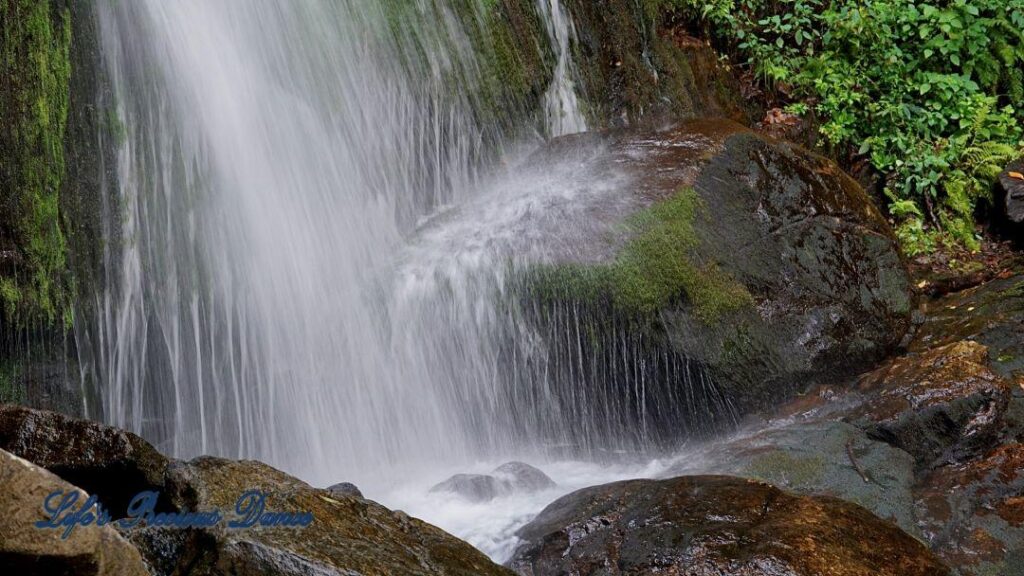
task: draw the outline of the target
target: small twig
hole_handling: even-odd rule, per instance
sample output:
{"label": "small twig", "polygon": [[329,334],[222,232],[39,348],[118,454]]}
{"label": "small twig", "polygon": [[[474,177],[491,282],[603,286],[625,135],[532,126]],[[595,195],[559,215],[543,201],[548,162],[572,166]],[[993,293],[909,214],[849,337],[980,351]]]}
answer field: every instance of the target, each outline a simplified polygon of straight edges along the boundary
{"label": "small twig", "polygon": [[859,464],[856,459],[853,452],[853,440],[851,437],[846,444],[846,451],[849,459],[853,467],[863,479],[865,483],[870,483],[871,480],[864,470]]}

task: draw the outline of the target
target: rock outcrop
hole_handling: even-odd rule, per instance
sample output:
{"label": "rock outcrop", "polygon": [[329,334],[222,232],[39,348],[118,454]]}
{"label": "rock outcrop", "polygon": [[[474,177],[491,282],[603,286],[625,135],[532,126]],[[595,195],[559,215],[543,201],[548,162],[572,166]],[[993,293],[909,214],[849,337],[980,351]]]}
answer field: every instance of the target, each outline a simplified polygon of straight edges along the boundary
{"label": "rock outcrop", "polygon": [[254,489],[266,493],[265,508],[266,512],[311,513],[314,519],[307,527],[259,526],[243,530],[199,529],[186,533],[176,529],[148,527],[128,531],[128,536],[159,569],[161,574],[174,574],[190,570],[194,573],[282,575],[331,574],[392,575],[503,575],[508,573],[471,546],[426,523],[362,498],[337,494],[313,488],[301,481],[259,462],[202,457],[188,462],[176,462],[168,468],[166,492],[177,507],[192,510],[219,509],[234,512],[240,495]]}
{"label": "rock outcrop", "polygon": [[921,526],[926,539],[938,555],[965,575],[999,574],[1003,576],[1024,576],[1024,445],[1012,442],[993,449],[978,459],[955,465],[937,468],[926,477],[915,492],[922,518]]}
{"label": "rock outcrop", "polygon": [[63,539],[63,530],[37,528],[34,523],[49,519],[42,506],[47,496],[56,491],[77,493],[82,502],[87,498],[87,494],[48,471],[8,452],[0,449],[0,564],[5,574],[16,574],[20,576],[65,574],[79,576],[141,576],[149,573],[138,550],[129,543],[109,524],[102,526],[93,525],[76,527]]}
{"label": "rock outcrop", "polygon": [[776,574],[794,576],[822,575],[941,576],[950,572],[922,543],[856,505],[833,498],[797,496],[766,484],[723,476],[697,476],[658,481],[634,480],[585,489],[557,500],[518,533],[524,542],[508,564],[521,576],[557,574],[591,575],[690,574],[726,574],[744,576]]}
{"label": "rock outcrop", "polygon": [[[53,472],[68,482],[98,497],[107,509],[116,515],[123,513],[132,497],[138,492],[161,489],[169,460],[143,439],[129,432],[90,421],[73,418],[58,413],[31,409],[12,405],[0,405],[0,448]],[[165,502],[161,502],[161,509],[168,508]]]}
{"label": "rock outcrop", "polygon": [[[709,415],[729,416],[766,406],[815,381],[834,381],[872,366],[898,346],[911,325],[912,287],[890,227],[860,186],[830,161],[790,144],[773,141],[725,120],[684,123],[666,131],[652,133],[629,131],[560,139],[535,157],[538,165],[573,155],[602,181],[615,183],[617,193],[586,213],[589,220],[611,222],[605,231],[579,239],[579,225],[565,224],[577,237],[552,232],[553,257],[526,275],[524,293],[553,357],[564,360],[567,377],[597,384],[586,406],[565,406],[564,411],[594,413],[588,428],[600,428],[631,403],[655,442],[668,427],[677,433],[698,431]],[[577,337],[592,344],[581,351]],[[643,395],[630,396],[643,382]]]}
{"label": "rock outcrop", "polygon": [[[142,439],[122,430],[53,413],[0,404],[0,565],[24,568],[19,574],[140,574],[333,575],[337,574],[386,575],[503,575],[509,573],[468,544],[424,522],[341,490],[318,490],[263,463],[203,457],[187,462],[168,460]],[[55,489],[78,489],[84,502],[87,484],[116,522],[76,528],[68,541],[30,527],[41,518],[43,498]],[[128,503],[141,491],[158,492],[155,513],[173,513],[221,511],[224,520],[211,527],[122,526],[117,520],[132,516]],[[305,526],[264,525],[261,513],[252,526],[230,529],[226,523],[247,516],[235,507],[249,490],[263,493],[263,513],[312,514],[312,522]],[[25,460],[2,450],[15,452]]]}
{"label": "rock outcrop", "polygon": [[868,396],[867,401],[846,418],[867,431],[869,435],[898,447],[913,455],[921,466],[930,467],[940,458],[945,462],[961,461],[980,450],[989,448],[997,438],[1012,394],[1012,383],[992,371],[987,365],[989,353],[988,348],[976,342],[963,341],[933,349],[921,354],[897,358],[859,380],[858,390]]}

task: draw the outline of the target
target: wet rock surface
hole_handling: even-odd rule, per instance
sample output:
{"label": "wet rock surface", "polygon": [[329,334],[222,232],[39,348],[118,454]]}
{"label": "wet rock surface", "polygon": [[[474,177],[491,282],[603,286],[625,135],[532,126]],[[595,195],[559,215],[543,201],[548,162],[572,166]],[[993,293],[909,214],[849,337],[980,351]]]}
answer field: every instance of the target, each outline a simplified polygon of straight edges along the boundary
{"label": "wet rock surface", "polygon": [[[112,514],[122,515],[130,500],[136,493],[147,490],[159,490],[163,483],[163,476],[169,460],[141,438],[129,432],[90,421],[77,419],[58,413],[31,409],[12,405],[0,405],[0,448],[49,470],[69,482],[96,496]],[[161,508],[166,509],[168,504],[162,501]]]}
{"label": "wet rock surface", "polygon": [[1024,176],[1024,159],[1009,164],[1004,172],[1000,174],[999,181],[1003,200],[1001,208],[1002,215],[1018,236],[1017,240],[1024,241],[1024,237],[1019,236],[1024,230]]}
{"label": "wet rock surface", "polygon": [[313,488],[299,480],[259,462],[202,457],[188,462],[175,462],[168,468],[166,489],[170,498],[177,506],[191,510],[233,510],[240,495],[252,489],[267,493],[265,505],[267,512],[311,512],[315,520],[305,528],[266,526],[243,530],[203,529],[185,533],[179,530],[152,527],[128,532],[128,537],[169,574],[191,571],[198,574],[338,574],[386,575],[395,574],[422,575],[497,575],[508,573],[471,546],[424,522],[360,498],[335,494]]}
{"label": "wet rock surface", "polygon": [[991,450],[981,458],[969,462],[934,469],[915,491],[924,537],[937,554],[965,575],[978,576],[990,574],[1005,576],[1024,576],[1024,444],[1010,443]]}
{"label": "wet rock surface", "polygon": [[[685,123],[658,133],[623,132],[561,139],[536,157],[588,156],[580,150],[600,149],[597,162],[613,177],[624,179],[620,194],[629,198],[640,218],[661,206],[693,208],[690,213],[656,230],[679,235],[670,249],[658,252],[662,244],[639,231],[631,240],[612,233],[586,241],[587,249],[565,246],[554,267],[569,270],[580,280],[564,293],[539,290],[530,294],[557,312],[559,306],[576,306],[599,338],[601,329],[638,331],[648,350],[638,350],[634,363],[655,366],[666,356],[682,357],[710,372],[730,403],[742,412],[766,405],[813,382],[832,380],[870,367],[899,345],[910,325],[913,296],[911,284],[888,223],[857,183],[831,162],[793,145],[771,140],[725,120]],[[657,413],[684,390],[647,390],[660,401],[645,406],[650,421],[687,421],[679,415]],[[671,366],[647,379],[674,385]],[[708,410],[721,411],[718,398],[707,400]],[[634,277],[620,270],[631,265],[640,272]],[[640,301],[639,310],[628,308],[634,297]],[[598,363],[603,359],[584,358],[579,364]],[[603,373],[614,373],[615,365],[601,366]],[[571,357],[569,346],[556,354]],[[589,279],[610,277],[604,284]]]}
{"label": "wet rock surface", "polygon": [[348,496],[352,496],[360,498],[363,498],[363,494],[355,484],[345,482],[332,485],[325,489],[333,495]]}
{"label": "wet rock surface", "polygon": [[822,420],[775,427],[714,446],[706,452],[684,460],[672,468],[668,475],[691,474],[697,472],[732,475],[762,481],[799,494],[831,496],[858,504],[883,519],[890,520],[912,536],[921,537],[914,508],[915,460],[906,452],[870,438],[861,430],[845,422]]}
{"label": "wet rock surface", "polygon": [[[322,491],[260,462],[203,457],[187,462],[166,459],[141,438],[122,430],[53,413],[1,405],[0,418],[0,565],[23,568],[18,574],[298,575],[341,574],[383,575],[487,575],[509,574],[477,550],[435,527],[352,494],[352,486]],[[221,511],[225,520],[211,528],[127,527],[118,524],[76,529],[70,540],[49,542],[47,534],[30,527],[41,516],[43,498],[57,487],[71,489],[70,477],[92,486],[114,519],[124,518],[126,505],[138,492],[152,490],[162,494],[156,512]],[[307,527],[264,525],[260,521],[241,529],[229,529],[225,523],[245,516],[235,507],[242,495],[250,491],[264,492],[263,513],[313,514],[313,521]],[[25,461],[3,450],[13,450],[25,456]]]}
{"label": "wet rock surface", "polygon": [[914,456],[920,466],[929,467],[936,463],[963,461],[982,449],[990,447],[999,435],[1012,392],[1012,383],[998,375],[987,366],[989,353],[987,346],[971,341],[963,341],[932,349],[924,353],[897,358],[862,378],[858,385],[858,391],[867,396],[867,401],[846,417],[863,429],[873,438],[882,440],[902,449]]}
{"label": "wet rock surface", "polygon": [[530,493],[552,488],[557,486],[546,474],[537,468],[522,462],[510,462],[497,467],[490,475],[478,474],[456,474],[431,488],[430,492],[455,494],[471,502],[486,502],[501,496],[519,493]]}
{"label": "wet rock surface", "polygon": [[518,533],[524,542],[508,565],[523,576],[553,574],[594,575],[673,574],[725,574],[743,576],[831,574],[836,576],[868,574],[902,576],[937,576],[950,573],[923,544],[860,507],[834,498],[798,496],[759,482],[720,476],[696,476],[657,481],[640,480],[620,482],[579,491],[557,500]]}
{"label": "wet rock surface", "polygon": [[76,527],[66,538],[62,538],[63,531],[37,529],[34,523],[48,519],[42,507],[43,500],[54,491],[70,492],[77,491],[83,502],[87,495],[49,471],[0,449],[0,566],[5,574],[19,575],[132,576],[149,574],[141,556],[111,525],[99,526],[93,525]]}

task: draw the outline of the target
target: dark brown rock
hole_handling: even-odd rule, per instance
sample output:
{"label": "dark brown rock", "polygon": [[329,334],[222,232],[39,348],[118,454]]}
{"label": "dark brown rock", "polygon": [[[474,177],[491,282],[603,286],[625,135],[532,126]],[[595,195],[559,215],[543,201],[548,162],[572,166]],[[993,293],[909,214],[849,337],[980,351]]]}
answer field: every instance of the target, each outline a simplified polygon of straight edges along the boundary
{"label": "dark brown rock", "polygon": [[934,551],[951,565],[957,567],[963,575],[978,576],[993,574],[1004,576],[1024,576],[1024,445],[1015,443],[1001,446],[974,461],[936,469],[922,482],[916,493],[922,531]]}
{"label": "dark brown rock", "polygon": [[[1001,212],[1006,221],[1018,235],[1024,230],[1024,176],[1024,159],[1011,163],[999,177],[999,182],[1002,193]],[[1024,240],[1024,237],[1018,237],[1017,240]]]}
{"label": "dark brown rock", "polygon": [[77,527],[63,540],[61,531],[35,528],[35,522],[47,519],[42,506],[45,498],[54,491],[77,492],[82,503],[88,497],[86,493],[38,466],[0,449],[0,567],[4,574],[23,576],[51,576],[55,575],[82,576],[132,576],[149,574],[138,551],[130,544],[110,525],[99,526],[95,524]]}
{"label": "dark brown rock", "polygon": [[306,528],[262,527],[239,530],[201,529],[185,532],[160,528],[131,529],[128,535],[161,574],[172,574],[187,571],[191,574],[293,575],[345,574],[376,575],[507,575],[507,571],[469,545],[426,523],[358,497],[335,494],[311,487],[301,481],[259,462],[202,457],[189,462],[175,462],[168,470],[166,491],[176,506],[193,510],[220,509],[232,513],[240,496],[251,489],[267,493],[266,510],[277,512],[311,512],[315,520]]}
{"label": "dark brown rock", "polygon": [[123,515],[129,501],[137,492],[161,489],[168,460],[143,439],[129,432],[90,421],[77,419],[59,413],[30,409],[13,405],[0,405],[0,448],[49,470],[69,482],[98,497],[104,505],[115,517]]}
{"label": "dark brown rock", "polygon": [[867,402],[853,411],[846,418],[864,429],[874,438],[893,444],[914,456],[920,466],[929,467],[938,461],[963,461],[978,451],[989,448],[999,435],[1011,396],[1011,383],[988,368],[988,348],[976,342],[962,341],[914,355],[897,358],[859,380],[858,390],[867,396]]}
{"label": "dark brown rock", "polygon": [[508,565],[524,576],[571,574],[575,576],[660,574],[754,576],[806,576],[826,574],[833,576],[937,576],[949,574],[947,568],[917,540],[858,506],[834,498],[797,496],[763,483],[721,476],[698,476],[659,481],[634,480],[585,489],[557,500],[518,533],[524,542]]}
{"label": "dark brown rock", "polygon": [[[559,412],[592,414],[586,428],[591,437],[606,426],[617,443],[637,425],[617,422],[626,406],[632,406],[645,441],[670,445],[681,435],[706,433],[714,416],[732,423],[735,413],[761,409],[815,383],[833,383],[875,365],[898,347],[909,330],[914,298],[911,283],[889,224],[860,186],[831,161],[791,144],[774,141],[727,120],[685,122],[661,131],[629,130],[559,139],[533,157],[539,166],[573,157],[600,181],[617,184],[582,221],[544,235],[553,245],[551,257],[525,291],[552,357],[564,361],[565,387],[581,380],[592,384],[584,407],[567,404],[580,395],[574,390]],[[526,378],[517,389],[562,378],[557,366],[542,377]],[[661,217],[663,236],[644,236],[643,220]],[[581,351],[573,331],[564,326],[577,326],[592,345]],[[606,230],[589,231],[601,221],[609,223]],[[552,394],[538,390],[522,392],[548,398]],[[658,207],[668,207],[669,216],[657,216]],[[630,398],[630,388],[644,392]]]}

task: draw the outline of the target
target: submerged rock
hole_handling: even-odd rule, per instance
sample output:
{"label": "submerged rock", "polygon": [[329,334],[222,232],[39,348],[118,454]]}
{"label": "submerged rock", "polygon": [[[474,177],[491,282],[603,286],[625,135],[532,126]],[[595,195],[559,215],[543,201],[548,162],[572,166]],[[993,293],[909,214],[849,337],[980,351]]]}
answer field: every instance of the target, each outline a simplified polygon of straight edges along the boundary
{"label": "submerged rock", "polygon": [[518,533],[523,542],[508,565],[522,576],[558,574],[588,575],[699,574],[812,576],[817,575],[941,576],[950,572],[923,544],[859,506],[833,498],[798,496],[759,482],[720,476],[697,476],[658,481],[642,480],[626,481],[581,490],[557,500]]}
{"label": "submerged rock", "polygon": [[930,466],[937,460],[960,461],[981,450],[989,448],[999,435],[1011,395],[1011,383],[988,368],[988,348],[976,342],[964,341],[932,349],[921,354],[897,358],[859,380],[858,390],[867,395],[868,401],[847,417],[874,438],[888,442],[913,455],[921,466]]}
{"label": "submerged rock", "polygon": [[541,470],[524,462],[512,461],[499,466],[493,471],[494,475],[511,483],[514,490],[518,492],[533,492],[556,487],[556,483]]}
{"label": "submerged rock", "polygon": [[471,502],[486,502],[498,497],[512,493],[512,487],[509,481],[502,480],[490,475],[474,474],[457,474],[437,484],[430,489],[430,493],[449,493],[457,495]]}
{"label": "submerged rock", "polygon": [[74,527],[66,539],[62,538],[63,530],[38,529],[34,522],[49,519],[42,507],[45,498],[54,491],[70,492],[77,491],[82,502],[89,496],[50,472],[5,451],[0,449],[0,564],[5,574],[32,575],[72,574],[78,576],[132,576],[149,574],[139,552],[110,525],[99,526],[95,524]]}
{"label": "submerged rock", "polygon": [[95,494],[112,514],[122,515],[132,497],[139,492],[149,490],[160,490],[169,460],[158,452],[146,441],[132,433],[95,422],[73,418],[62,414],[10,405],[0,405],[0,448],[46,469],[91,494]]}
{"label": "submerged rock", "polygon": [[456,474],[431,488],[430,492],[435,493],[444,492],[458,495],[472,502],[486,502],[498,497],[516,493],[531,493],[555,487],[557,485],[546,474],[537,468],[522,462],[508,462],[495,469],[491,475],[471,474]]}

